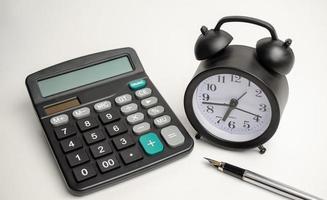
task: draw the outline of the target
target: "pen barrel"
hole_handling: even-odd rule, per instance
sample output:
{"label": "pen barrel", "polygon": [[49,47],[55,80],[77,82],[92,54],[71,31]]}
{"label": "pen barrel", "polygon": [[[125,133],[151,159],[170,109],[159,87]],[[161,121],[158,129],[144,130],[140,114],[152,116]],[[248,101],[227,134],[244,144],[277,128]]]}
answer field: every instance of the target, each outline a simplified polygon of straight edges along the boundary
{"label": "pen barrel", "polygon": [[292,187],[263,176],[255,173],[245,169],[242,179],[247,182],[257,186],[275,193],[291,199],[298,200],[323,200],[320,198],[304,192]]}

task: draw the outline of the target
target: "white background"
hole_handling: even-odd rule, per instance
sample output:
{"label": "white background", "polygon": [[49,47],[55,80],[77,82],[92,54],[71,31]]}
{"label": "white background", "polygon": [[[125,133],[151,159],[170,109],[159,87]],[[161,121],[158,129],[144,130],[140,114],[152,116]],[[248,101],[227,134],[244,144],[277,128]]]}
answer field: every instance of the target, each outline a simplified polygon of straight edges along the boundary
{"label": "white background", "polygon": [[[43,133],[30,101],[24,82],[26,75],[54,64],[80,56],[105,50],[128,46],[135,48],[148,74],[192,136],[196,133],[186,118],[183,106],[184,92],[198,65],[193,53],[193,47],[202,24],[213,28],[221,17],[228,15],[247,15],[264,19],[274,25],[281,39],[292,38],[296,61],[293,69],[287,77],[290,85],[290,97],[278,129],[274,137],[265,145],[268,149],[265,155],[261,155],[255,150],[236,152],[221,149],[196,140],[193,152],[184,158],[143,175],[81,198],[82,199],[147,199],[151,200],[168,199],[241,199],[280,199],[279,196],[255,187],[216,171],[203,160],[203,156],[230,162],[286,183],[321,197],[327,198],[327,136],[326,132],[327,90],[327,62],[326,56],[327,34],[327,2],[323,0],[283,1],[231,1],[150,1],[77,1],[57,0],[53,1],[1,0],[0,5],[0,128],[0,199],[76,199],[66,189],[62,178],[44,138]],[[267,31],[261,28],[245,24],[234,23],[225,25],[223,29],[228,31],[236,38],[232,43],[254,46],[257,40],[268,35]]]}

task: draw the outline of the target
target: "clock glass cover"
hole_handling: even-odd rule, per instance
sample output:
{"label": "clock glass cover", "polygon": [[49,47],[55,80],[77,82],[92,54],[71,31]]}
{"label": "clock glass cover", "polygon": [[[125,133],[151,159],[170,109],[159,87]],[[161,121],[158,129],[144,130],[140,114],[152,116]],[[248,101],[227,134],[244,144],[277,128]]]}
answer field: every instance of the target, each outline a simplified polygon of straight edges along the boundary
{"label": "clock glass cover", "polygon": [[243,142],[252,140],[263,134],[269,126],[272,118],[272,111],[270,103],[266,95],[260,87],[250,80],[244,77],[238,75],[225,73],[210,76],[200,82],[193,95],[192,104],[195,115],[203,127],[214,137],[225,140],[235,142]]}

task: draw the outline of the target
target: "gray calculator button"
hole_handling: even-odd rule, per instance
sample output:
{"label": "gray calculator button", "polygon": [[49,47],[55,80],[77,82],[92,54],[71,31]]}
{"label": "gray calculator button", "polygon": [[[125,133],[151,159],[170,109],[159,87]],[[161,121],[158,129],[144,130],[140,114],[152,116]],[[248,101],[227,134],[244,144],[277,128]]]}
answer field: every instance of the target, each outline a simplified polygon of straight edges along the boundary
{"label": "gray calculator button", "polygon": [[155,106],[155,107],[148,109],[147,113],[148,113],[149,116],[154,117],[155,117],[163,113],[164,111],[164,107],[162,106]]}
{"label": "gray calculator button", "polygon": [[68,115],[66,114],[63,114],[53,117],[50,119],[50,123],[54,126],[58,126],[68,123],[69,119]]}
{"label": "gray calculator button", "polygon": [[169,146],[172,147],[176,147],[182,145],[184,143],[185,139],[183,135],[178,128],[178,127],[172,125],[167,127],[166,127],[161,130],[161,134],[164,139]]}
{"label": "gray calculator button", "polygon": [[160,117],[154,119],[154,123],[156,126],[156,127],[160,128],[170,123],[171,119],[171,117],[167,115],[164,115]]}
{"label": "gray calculator button", "polygon": [[127,119],[128,123],[133,125],[138,123],[144,120],[144,114],[140,112],[127,116]]}
{"label": "gray calculator button", "polygon": [[134,126],[133,127],[133,132],[138,135],[139,135],[148,131],[149,129],[150,131],[150,124],[148,122],[145,122],[138,124]]}
{"label": "gray calculator button", "polygon": [[111,102],[107,100],[99,102],[94,105],[94,109],[98,112],[101,112],[107,110],[111,108]]}
{"label": "gray calculator button", "polygon": [[86,117],[90,115],[90,109],[87,107],[82,107],[84,108],[79,108],[81,109],[74,110],[72,114],[75,119],[80,119]]}
{"label": "gray calculator button", "polygon": [[147,98],[142,100],[141,103],[143,107],[147,108],[151,107],[156,104],[157,104],[158,100],[158,98],[156,97],[152,97],[154,96]]}
{"label": "gray calculator button", "polygon": [[121,112],[126,115],[136,112],[138,109],[138,105],[134,103],[132,103],[121,107]]}
{"label": "gray calculator button", "polygon": [[131,102],[132,98],[133,97],[129,94],[125,94],[120,96],[119,96],[115,98],[115,102],[119,105],[123,105],[128,103]]}
{"label": "gray calculator button", "polygon": [[149,88],[144,88],[139,90],[138,89],[135,93],[135,95],[136,95],[138,99],[142,99],[150,96],[152,92],[153,91]]}

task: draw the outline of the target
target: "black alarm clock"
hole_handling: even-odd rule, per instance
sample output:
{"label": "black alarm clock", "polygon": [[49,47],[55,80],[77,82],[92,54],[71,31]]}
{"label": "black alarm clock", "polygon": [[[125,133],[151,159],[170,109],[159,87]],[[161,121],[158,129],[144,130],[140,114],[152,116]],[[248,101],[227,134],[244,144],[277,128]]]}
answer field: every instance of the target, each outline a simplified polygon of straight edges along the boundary
{"label": "black alarm clock", "polygon": [[[198,133],[196,139],[203,137],[219,146],[235,149],[243,149],[259,147],[260,153],[264,153],[266,149],[262,145],[272,137],[276,131],[281,117],[287,101],[289,92],[288,83],[285,75],[289,73],[292,68],[294,61],[294,55],[290,45],[292,41],[288,38],[285,42],[278,39],[275,29],[272,25],[259,19],[242,16],[229,16],[223,18],[219,21],[214,29],[208,30],[204,25],[201,29],[202,34],[199,37],[195,45],[195,56],[201,62],[193,78],[187,87],[184,98],[184,105],[187,116],[192,125]],[[258,41],[255,48],[242,45],[229,45],[233,38],[230,34],[225,31],[221,30],[221,26],[228,22],[242,22],[254,24],[266,28],[270,33],[271,37],[264,38]]]}

